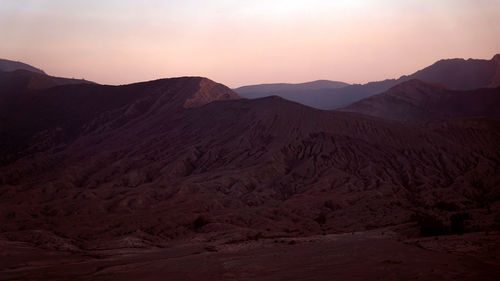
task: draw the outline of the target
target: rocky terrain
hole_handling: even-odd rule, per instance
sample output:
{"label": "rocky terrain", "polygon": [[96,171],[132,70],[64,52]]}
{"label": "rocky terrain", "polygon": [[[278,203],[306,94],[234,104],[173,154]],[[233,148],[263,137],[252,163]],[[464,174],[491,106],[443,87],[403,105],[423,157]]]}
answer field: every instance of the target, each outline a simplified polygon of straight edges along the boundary
{"label": "rocky terrain", "polygon": [[362,280],[394,280],[409,279],[430,280],[495,280],[499,269],[500,191],[500,121],[487,115],[406,123],[351,112],[318,110],[274,96],[252,100],[244,99],[225,86],[202,77],[180,77],[119,86],[91,84],[62,84],[40,87],[29,86],[36,73],[17,71],[0,73],[0,250],[0,280],[26,279],[34,280],[163,280],[165,276],[177,280],[330,280],[332,275],[348,278],[361,268],[366,269],[355,278]]}

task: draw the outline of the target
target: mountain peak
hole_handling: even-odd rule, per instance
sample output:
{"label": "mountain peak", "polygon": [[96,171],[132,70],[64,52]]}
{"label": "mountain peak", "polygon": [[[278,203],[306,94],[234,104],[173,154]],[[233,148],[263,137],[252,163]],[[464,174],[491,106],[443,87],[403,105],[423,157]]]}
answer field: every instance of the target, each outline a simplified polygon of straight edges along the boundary
{"label": "mountain peak", "polygon": [[199,80],[198,84],[199,88],[196,92],[185,100],[183,107],[186,108],[198,107],[206,104],[216,100],[228,100],[241,99],[241,97],[229,88],[224,85],[215,82],[207,78],[203,77],[197,77]]}
{"label": "mountain peak", "polygon": [[204,77],[194,76],[184,76],[182,77],[164,78],[150,81],[131,84],[121,86],[140,89],[143,91],[143,95],[162,96],[159,101],[158,105],[165,106],[172,108],[188,108],[199,107],[211,102],[219,100],[228,100],[241,99],[241,97],[226,86]]}
{"label": "mountain peak", "polygon": [[492,59],[492,61],[496,63],[498,65],[500,65],[500,54],[495,54]]}

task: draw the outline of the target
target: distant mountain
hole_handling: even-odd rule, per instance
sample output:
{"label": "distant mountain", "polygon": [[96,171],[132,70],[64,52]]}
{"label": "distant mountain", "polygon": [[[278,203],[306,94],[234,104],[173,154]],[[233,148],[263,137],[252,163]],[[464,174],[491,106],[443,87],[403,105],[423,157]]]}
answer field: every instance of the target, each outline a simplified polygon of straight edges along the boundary
{"label": "distant mountain", "polygon": [[47,74],[42,70],[27,64],[21,62],[8,60],[4,59],[0,59],[0,71],[4,71],[8,72],[18,70],[26,70],[42,74]]}
{"label": "distant mountain", "polygon": [[341,88],[349,85],[349,84],[342,82],[326,80],[319,80],[315,81],[295,84],[289,83],[284,83],[264,84],[245,86],[234,89],[237,93],[242,94],[248,97],[256,98],[278,94],[285,92],[295,91],[316,90],[330,89]]}
{"label": "distant mountain", "polygon": [[[315,89],[295,91],[281,91],[273,92],[272,95],[277,95],[287,99],[320,109],[334,109],[347,106],[352,103],[373,95],[381,93],[400,83],[413,79],[418,79],[426,82],[437,83],[441,84],[449,88],[459,90],[466,90],[487,87],[494,87],[500,85],[500,55],[496,54],[491,60],[465,59],[451,59],[441,60],[428,67],[407,76],[403,76],[398,79],[391,79],[363,84],[349,85],[341,88],[319,89]],[[250,98],[264,96],[264,93],[255,94],[243,91],[239,92],[239,88],[235,90],[240,93],[243,97]]]}
{"label": "distant mountain", "polygon": [[375,95],[354,103],[340,110],[360,113],[387,119],[402,121],[431,120],[459,117],[484,116],[489,117],[500,118],[500,87],[494,88],[484,88],[464,91],[452,90],[441,85],[429,83],[413,79],[397,85],[382,94]]}
{"label": "distant mountain", "polygon": [[319,107],[321,102],[321,97],[325,95],[328,96],[332,89],[337,89],[349,86],[349,84],[342,82],[326,80],[319,80],[310,82],[294,84],[288,83],[265,84],[245,86],[234,89],[237,93],[246,98],[252,99],[275,95],[289,100],[298,102],[305,105],[309,105],[315,107]]}

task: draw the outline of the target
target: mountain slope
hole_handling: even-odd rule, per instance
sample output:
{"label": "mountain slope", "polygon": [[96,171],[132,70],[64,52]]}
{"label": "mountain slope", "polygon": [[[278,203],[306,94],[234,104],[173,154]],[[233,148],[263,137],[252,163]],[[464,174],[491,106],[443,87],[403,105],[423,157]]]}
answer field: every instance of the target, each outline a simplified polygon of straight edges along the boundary
{"label": "mountain slope", "polygon": [[435,83],[439,83],[449,88],[459,90],[469,90],[487,87],[491,87],[500,86],[500,80],[498,80],[497,73],[500,72],[500,54],[496,54],[491,60],[470,59],[466,60],[462,59],[455,59],[441,60],[409,76],[412,79],[418,79],[426,82]]}
{"label": "mountain slope", "polygon": [[[441,60],[428,67],[407,76],[403,76],[398,79],[391,79],[367,83],[362,85],[356,84],[334,89],[318,90],[308,90],[291,92],[285,91],[273,92],[272,94],[313,107],[323,109],[334,109],[344,107],[352,103],[373,95],[381,93],[396,85],[409,80],[416,79],[432,83],[438,83],[452,89],[461,90],[465,90],[489,87],[495,87],[500,85],[500,55],[496,54],[491,60],[465,59],[451,59]],[[265,96],[261,93],[257,95],[250,93],[240,92],[243,97],[251,98]]]}
{"label": "mountain slope", "polygon": [[[411,233],[418,233],[415,214],[430,213],[447,223],[457,209],[470,213],[470,228],[495,229],[494,215],[482,215],[489,206],[497,215],[500,195],[495,187],[499,184],[498,171],[500,160],[500,121],[484,119],[454,120],[413,125],[407,125],[346,112],[321,111],[275,97],[252,100],[239,99],[228,89],[201,78],[176,78],[117,87],[93,85],[68,85],[37,91],[4,117],[11,121],[11,132],[30,132],[23,147],[0,168],[0,220],[4,234],[14,241],[35,241],[44,247],[83,250],[107,248],[164,246],[170,240],[205,235],[215,239],[246,239],[259,233],[271,236],[290,236],[347,232],[399,225]],[[19,140],[6,139],[8,145]],[[211,96],[210,89],[218,89]]]}
{"label": "mountain slope", "polygon": [[39,69],[27,64],[21,62],[8,60],[4,59],[0,59],[0,71],[11,72],[11,71],[20,70],[25,70],[41,74],[46,74],[43,70]]}
{"label": "mountain slope", "polygon": [[4,90],[0,95],[13,95],[14,92],[20,92],[28,90],[32,90],[48,88],[57,86],[61,85],[80,84],[96,84],[93,82],[81,79],[74,79],[50,76],[45,74],[42,74],[26,70],[16,70],[11,72],[0,72],[0,87]]}
{"label": "mountain slope", "polygon": [[[24,73],[4,73],[10,77],[15,74],[20,74],[10,81],[21,87],[7,87],[8,79],[3,80],[0,73],[0,85],[12,91],[0,97],[0,118],[1,122],[0,127],[0,153],[3,157],[0,163],[18,158],[23,154],[36,152],[46,146],[65,142],[78,136],[92,120],[98,117],[103,118],[110,114],[114,117],[120,115],[111,126],[116,127],[121,126],[141,114],[154,110],[162,110],[173,114],[184,108],[200,106],[212,101],[222,99],[236,99],[241,98],[228,88],[202,77],[191,77],[164,79],[121,86],[108,86],[93,84],[73,84],[41,89],[25,89],[23,83]],[[33,145],[32,140],[43,139],[43,144]],[[121,113],[116,110],[129,106]]]}
{"label": "mountain slope", "polygon": [[461,91],[451,90],[440,85],[432,84],[416,80],[412,80],[402,83],[381,94],[375,95],[352,104],[342,109],[344,111],[355,112],[393,120],[404,121],[431,120],[461,117],[484,116],[496,118],[500,118],[500,88],[488,88],[466,91]]}

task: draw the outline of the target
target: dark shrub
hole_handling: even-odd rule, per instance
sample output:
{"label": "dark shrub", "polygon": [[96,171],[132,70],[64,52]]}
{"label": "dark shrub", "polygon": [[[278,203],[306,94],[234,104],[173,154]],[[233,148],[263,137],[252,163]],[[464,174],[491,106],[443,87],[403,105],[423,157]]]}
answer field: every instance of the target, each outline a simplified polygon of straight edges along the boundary
{"label": "dark shrub", "polygon": [[209,221],[205,218],[203,216],[199,216],[198,219],[197,217],[193,223],[193,229],[196,230],[200,229],[200,228],[209,223]]}
{"label": "dark shrub", "polygon": [[260,232],[259,232],[254,235],[249,235],[247,236],[247,240],[253,240],[258,241],[258,240],[263,238],[264,237],[262,233]]}
{"label": "dark shrub", "polygon": [[456,204],[452,202],[441,201],[437,203],[433,206],[441,210],[450,211],[457,211],[459,208]]}
{"label": "dark shrub", "polygon": [[450,216],[451,228],[451,232],[453,233],[460,234],[464,233],[465,229],[465,220],[469,219],[469,214],[467,213],[458,213]]}
{"label": "dark shrub", "polygon": [[322,225],[326,223],[326,214],[322,212],[314,219],[318,224]]}
{"label": "dark shrub", "polygon": [[325,207],[331,210],[331,211],[335,211],[341,208],[341,206],[340,205],[335,203],[332,200],[328,200],[324,202],[324,207]]}
{"label": "dark shrub", "polygon": [[434,236],[447,234],[447,229],[441,220],[436,217],[429,215],[417,215],[417,220],[420,227],[420,232],[421,236]]}

